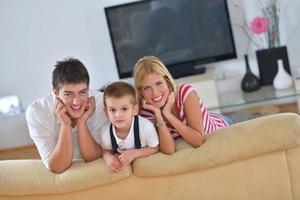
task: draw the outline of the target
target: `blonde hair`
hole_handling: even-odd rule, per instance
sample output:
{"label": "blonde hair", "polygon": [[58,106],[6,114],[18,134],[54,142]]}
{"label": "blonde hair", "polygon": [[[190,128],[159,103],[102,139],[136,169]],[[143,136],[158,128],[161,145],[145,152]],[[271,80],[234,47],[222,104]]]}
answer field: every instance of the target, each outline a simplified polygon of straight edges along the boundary
{"label": "blonde hair", "polygon": [[134,87],[128,83],[121,81],[118,81],[114,82],[109,85],[104,89],[103,100],[104,107],[106,107],[106,99],[110,97],[116,98],[120,98],[125,96],[129,96],[130,98],[130,102],[134,105],[138,104],[137,103],[137,101]]}
{"label": "blonde hair", "polygon": [[176,87],[175,82],[169,71],[160,59],[154,56],[147,56],[140,58],[135,65],[134,70],[134,82],[137,98],[140,105],[143,98],[141,94],[141,91],[142,83],[146,76],[153,73],[163,76],[166,81],[168,85],[168,87],[171,92],[175,92],[176,91]]}

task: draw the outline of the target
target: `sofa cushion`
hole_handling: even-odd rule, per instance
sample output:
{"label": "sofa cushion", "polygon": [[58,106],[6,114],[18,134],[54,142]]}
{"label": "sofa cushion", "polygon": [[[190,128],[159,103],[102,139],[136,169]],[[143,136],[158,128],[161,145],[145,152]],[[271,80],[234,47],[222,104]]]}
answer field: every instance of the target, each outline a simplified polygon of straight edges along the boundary
{"label": "sofa cushion", "polygon": [[160,153],[144,158],[137,159],[133,164],[133,170],[136,175],[141,176],[156,176],[178,174],[196,170],[200,170],[233,162],[272,152],[290,149],[300,145],[300,118],[297,114],[287,113],[281,113],[251,120],[239,123],[223,129],[218,130],[208,136],[203,144],[197,148],[193,148],[181,139],[177,140],[176,153],[172,155],[167,155]]}
{"label": "sofa cushion", "polygon": [[7,195],[16,195],[54,193],[62,193],[76,191],[85,189],[118,181],[127,177],[132,173],[131,166],[125,167],[122,171],[115,173],[110,172],[106,166],[103,159],[99,159],[94,161],[86,163],[81,160],[74,161],[69,169],[60,174],[56,174],[49,171],[45,168],[41,160],[6,160],[0,161],[0,194]]}
{"label": "sofa cushion", "polygon": [[291,188],[293,195],[294,199],[300,199],[300,160],[300,147],[296,147],[298,148],[288,150],[286,153],[287,155],[287,160],[289,171],[291,175],[290,178]]}

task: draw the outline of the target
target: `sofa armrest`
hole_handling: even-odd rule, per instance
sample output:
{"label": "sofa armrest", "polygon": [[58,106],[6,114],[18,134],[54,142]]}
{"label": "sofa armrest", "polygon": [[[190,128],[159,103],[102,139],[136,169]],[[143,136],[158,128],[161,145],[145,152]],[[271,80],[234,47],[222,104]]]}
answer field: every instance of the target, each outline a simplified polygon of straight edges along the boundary
{"label": "sofa armrest", "polygon": [[115,173],[110,172],[106,166],[103,159],[100,159],[86,163],[81,160],[74,161],[69,169],[60,174],[53,173],[45,168],[41,160],[6,160],[0,161],[0,195],[19,195],[42,194],[50,194],[72,192],[110,183],[118,181],[127,177],[132,173],[131,166],[125,167],[122,171]]}
{"label": "sofa armrest", "polygon": [[294,148],[300,144],[300,118],[297,114],[287,113],[282,114],[277,114],[259,118],[239,123],[226,128],[215,131],[215,132],[207,137],[205,142],[199,148],[193,148],[187,145],[183,145],[184,141],[181,139],[175,143],[179,143],[181,148],[173,155],[167,155],[160,153],[144,158],[137,159],[133,164],[133,170],[136,175],[141,176],[156,176],[178,174],[195,170],[200,170],[233,162],[272,152]]}

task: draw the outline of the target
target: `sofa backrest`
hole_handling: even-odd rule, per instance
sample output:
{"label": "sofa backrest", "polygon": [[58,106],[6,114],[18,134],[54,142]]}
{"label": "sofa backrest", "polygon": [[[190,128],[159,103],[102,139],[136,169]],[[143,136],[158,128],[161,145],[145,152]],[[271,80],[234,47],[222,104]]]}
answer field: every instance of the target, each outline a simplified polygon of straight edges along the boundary
{"label": "sofa backrest", "polygon": [[290,149],[300,145],[300,118],[297,114],[287,113],[282,114],[277,114],[242,122],[223,129],[218,130],[208,136],[203,144],[197,148],[193,148],[181,139],[177,141],[177,152],[171,156],[160,153],[158,153],[152,156],[135,160],[133,164],[133,171],[138,176],[159,176],[177,174],[194,171],[195,170],[201,170],[230,163],[273,152]]}

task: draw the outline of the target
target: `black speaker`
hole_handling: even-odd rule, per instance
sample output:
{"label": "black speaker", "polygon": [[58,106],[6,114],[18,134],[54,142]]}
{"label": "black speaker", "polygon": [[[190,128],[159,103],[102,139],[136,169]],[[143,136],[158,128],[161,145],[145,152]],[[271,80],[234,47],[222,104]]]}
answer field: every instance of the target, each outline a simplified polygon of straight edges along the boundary
{"label": "black speaker", "polygon": [[277,60],[282,59],[283,61],[284,67],[286,71],[290,74],[291,74],[289,63],[287,48],[286,46],[282,46],[282,47],[271,48],[267,49],[259,50],[256,51],[256,55],[259,68],[260,77],[261,83],[262,86],[267,85],[271,85],[273,84],[273,80],[276,74],[278,69],[277,64]]}

